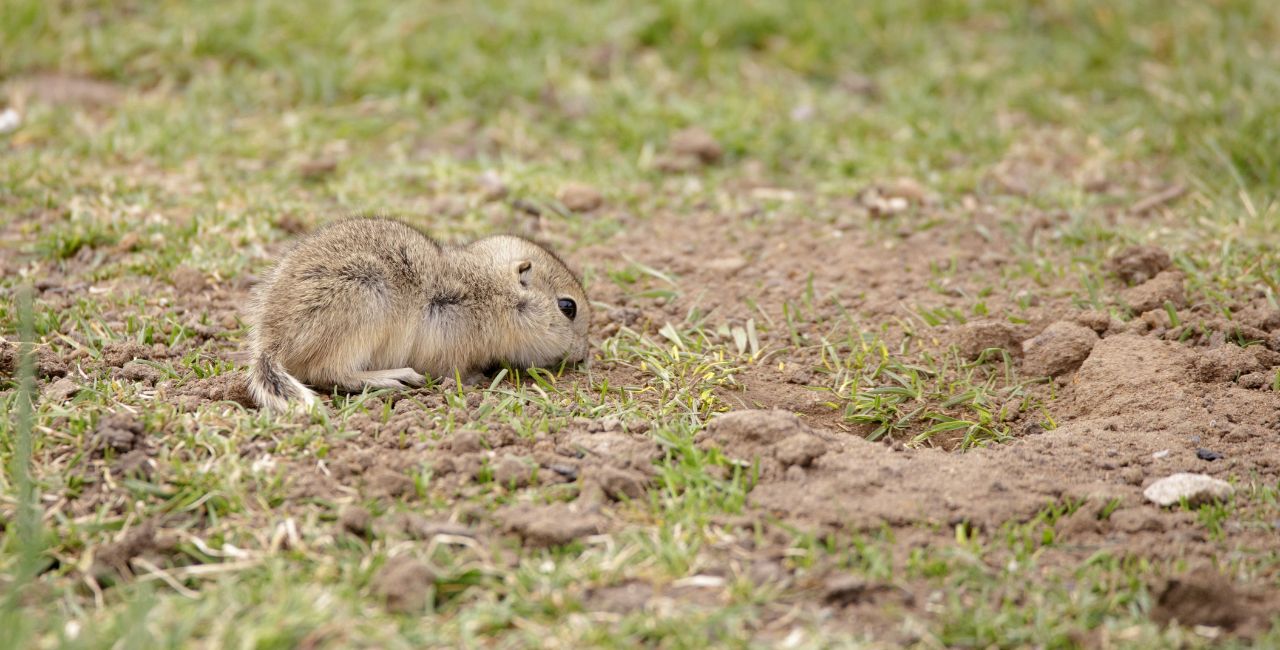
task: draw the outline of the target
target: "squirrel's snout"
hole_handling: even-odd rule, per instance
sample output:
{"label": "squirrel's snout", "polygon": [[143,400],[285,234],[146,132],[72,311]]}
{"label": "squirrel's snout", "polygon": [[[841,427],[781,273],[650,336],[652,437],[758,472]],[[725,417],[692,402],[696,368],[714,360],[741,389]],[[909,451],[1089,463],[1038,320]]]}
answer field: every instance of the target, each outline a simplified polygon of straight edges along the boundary
{"label": "squirrel's snout", "polygon": [[580,365],[585,368],[589,367],[591,358],[590,349],[590,342],[584,341],[570,357],[569,360],[570,364]]}
{"label": "squirrel's snout", "polygon": [[560,364],[566,367],[588,367],[590,359],[590,346],[588,342],[570,349],[560,360]]}

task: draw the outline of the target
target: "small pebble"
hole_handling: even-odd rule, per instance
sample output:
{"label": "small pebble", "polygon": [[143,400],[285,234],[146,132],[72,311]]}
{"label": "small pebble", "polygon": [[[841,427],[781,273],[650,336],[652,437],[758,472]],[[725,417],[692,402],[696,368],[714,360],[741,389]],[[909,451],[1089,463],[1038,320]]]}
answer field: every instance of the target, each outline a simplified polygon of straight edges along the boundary
{"label": "small pebble", "polygon": [[571,211],[580,213],[594,211],[603,205],[604,199],[601,193],[595,188],[587,184],[570,182],[564,185],[560,190],[557,197],[562,204]]}
{"label": "small pebble", "polygon": [[2,112],[0,112],[0,134],[5,134],[17,130],[22,122],[22,116],[15,110],[11,108],[7,108]]}
{"label": "small pebble", "polygon": [[1207,461],[1213,461],[1224,458],[1224,456],[1217,452],[1203,448],[1197,448],[1196,454],[1199,459]]}
{"label": "small pebble", "polygon": [[558,464],[549,465],[549,469],[550,469],[557,474],[571,480],[576,480],[578,476],[578,469],[570,465]]}

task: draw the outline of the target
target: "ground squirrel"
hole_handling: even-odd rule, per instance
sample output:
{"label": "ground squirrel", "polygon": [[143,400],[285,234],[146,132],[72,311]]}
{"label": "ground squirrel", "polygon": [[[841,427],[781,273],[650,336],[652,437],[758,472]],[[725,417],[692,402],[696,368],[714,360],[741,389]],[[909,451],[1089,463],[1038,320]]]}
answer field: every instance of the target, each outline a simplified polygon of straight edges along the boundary
{"label": "ground squirrel", "polygon": [[417,387],[429,376],[473,379],[501,363],[519,367],[548,367],[585,361],[589,352],[587,333],[592,314],[581,281],[553,251],[523,238],[503,235],[484,238],[465,246],[443,246],[407,224],[384,218],[359,218],[335,222],[302,239],[275,266],[252,292],[249,388],[256,403],[273,411],[310,407],[316,396],[306,385],[354,391],[370,388]]}

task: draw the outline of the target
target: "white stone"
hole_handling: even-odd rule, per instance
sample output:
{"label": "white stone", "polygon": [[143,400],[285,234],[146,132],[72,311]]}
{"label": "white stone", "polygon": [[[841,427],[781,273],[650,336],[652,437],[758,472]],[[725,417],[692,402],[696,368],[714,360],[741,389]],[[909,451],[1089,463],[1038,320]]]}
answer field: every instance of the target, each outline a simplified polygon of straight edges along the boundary
{"label": "white stone", "polygon": [[1234,491],[1229,483],[1203,474],[1177,473],[1154,482],[1144,490],[1143,494],[1150,501],[1160,506],[1169,506],[1178,504],[1184,497],[1192,507],[1217,500],[1225,500],[1231,497]]}
{"label": "white stone", "polygon": [[12,108],[8,108],[0,113],[0,134],[8,133],[18,129],[22,122],[22,115]]}

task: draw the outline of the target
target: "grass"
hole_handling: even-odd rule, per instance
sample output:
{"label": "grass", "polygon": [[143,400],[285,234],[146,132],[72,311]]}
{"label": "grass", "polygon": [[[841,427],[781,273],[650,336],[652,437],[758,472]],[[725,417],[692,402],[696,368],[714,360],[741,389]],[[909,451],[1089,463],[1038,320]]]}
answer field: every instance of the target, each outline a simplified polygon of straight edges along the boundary
{"label": "grass", "polygon": [[[1152,624],[1149,586],[1178,565],[1103,553],[1081,556],[1052,532],[1059,518],[1080,504],[1049,504],[1039,517],[993,530],[891,530],[817,537],[784,521],[758,521],[751,535],[724,522],[744,514],[753,473],[693,441],[710,416],[733,407],[745,375],[779,364],[814,368],[818,395],[851,431],[922,446],[968,449],[1010,440],[1015,409],[1051,429],[1053,388],[1020,376],[997,354],[970,364],[933,341],[939,328],[986,317],[1024,323],[1031,304],[1059,299],[1106,311],[1104,259],[1124,244],[1157,242],[1171,249],[1195,299],[1226,315],[1240,296],[1259,290],[1276,306],[1280,281],[1280,16],[1266,0],[1090,2],[1083,0],[805,3],[759,0],[729,6],[699,0],[403,4],[392,0],[210,3],[6,0],[0,8],[0,79],[20,82],[51,75],[109,82],[114,98],[105,104],[11,99],[24,124],[0,139],[0,254],[23,260],[0,280],[0,337],[37,342],[70,359],[83,390],[64,406],[35,398],[31,354],[0,386],[0,456],[8,471],[0,482],[0,617],[14,647],[574,646],[744,647],[853,645],[866,639],[813,607],[816,580],[833,570],[908,590],[924,603],[878,632],[919,646],[1078,646],[1092,639],[1136,647],[1208,644],[1193,630]],[[404,444],[431,444],[465,428],[539,437],[581,418],[644,421],[663,452],[647,497],[615,507],[616,532],[551,550],[525,550],[504,541],[428,544],[391,529],[362,539],[334,532],[341,499],[289,500],[290,463],[331,457],[363,416],[387,424],[393,417],[389,395],[340,397],[326,420],[282,423],[225,401],[182,409],[171,393],[238,370],[230,354],[245,336],[232,304],[192,311],[156,290],[183,268],[232,284],[262,270],[272,248],[296,231],[348,212],[401,214],[450,239],[508,229],[517,218],[478,189],[496,171],[513,201],[543,212],[572,256],[653,215],[744,208],[733,183],[747,177],[796,193],[740,220],[745,233],[775,217],[840,226],[851,197],[879,179],[910,175],[941,196],[937,212],[970,216],[966,196],[1003,215],[974,227],[1010,259],[977,295],[952,295],[957,259],[920,261],[930,286],[895,317],[848,312],[849,294],[822,295],[812,276],[784,301],[743,304],[740,320],[695,307],[651,329],[621,326],[597,347],[603,370],[573,377],[499,377],[486,391],[439,391],[440,406],[422,406],[432,427]],[[120,409],[140,412],[164,474],[130,477],[88,512],[70,514],[56,502],[92,491],[105,462],[92,456],[96,423]],[[542,488],[520,493],[488,480],[457,501],[440,495],[431,467],[416,468],[412,496],[367,503],[381,522],[414,512],[446,517],[575,496]],[[1275,550],[1230,548],[1232,522],[1252,528],[1274,519],[1276,486],[1256,485],[1233,506],[1197,510],[1197,523],[1229,553],[1232,571],[1275,583]],[[99,591],[84,580],[88,551],[152,520],[175,547],[136,577]],[[589,283],[639,304],[697,302],[716,292],[674,271],[634,262],[586,269]],[[591,611],[585,590],[636,580],[668,590],[704,574],[729,583],[711,605],[676,597],[621,615]],[[370,583],[387,558],[408,553],[431,564],[436,596],[422,613],[394,614],[383,609]],[[725,147],[725,162],[672,181],[657,168],[667,138],[690,124],[709,130]],[[173,383],[168,398],[109,372],[100,359],[126,342],[181,351],[152,368]],[[790,583],[751,580],[731,551],[781,530]],[[917,211],[854,222],[857,231],[885,243],[944,224]],[[595,217],[564,213],[555,190],[570,179],[604,188],[611,209]],[[1187,185],[1186,197],[1141,216],[1125,210],[1173,181]],[[74,289],[24,309],[23,288],[46,278]],[[906,547],[914,533],[955,541]]]}

